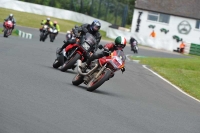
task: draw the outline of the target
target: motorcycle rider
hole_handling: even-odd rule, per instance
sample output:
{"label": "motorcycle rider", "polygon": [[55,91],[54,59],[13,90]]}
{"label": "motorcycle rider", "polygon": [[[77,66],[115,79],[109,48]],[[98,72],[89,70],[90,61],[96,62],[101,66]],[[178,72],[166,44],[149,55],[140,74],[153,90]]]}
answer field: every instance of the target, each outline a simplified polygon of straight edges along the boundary
{"label": "motorcycle rider", "polygon": [[[5,28],[5,23],[5,22],[10,21],[12,21],[13,25],[12,30],[13,30],[16,24],[16,21],[13,14],[9,14],[9,16],[5,19],[4,20],[3,26],[4,28],[2,31],[3,32]],[[11,32],[12,32],[12,31],[11,30]]]}
{"label": "motorcycle rider", "polygon": [[[82,36],[82,34],[86,34],[84,33],[88,32],[93,35],[96,39],[97,42],[95,47],[94,48],[93,52],[94,52],[98,49],[98,45],[101,39],[101,33],[100,35],[99,30],[101,27],[101,23],[97,20],[95,20],[91,23],[93,24],[87,24],[87,23],[80,26],[81,27],[75,26],[76,27],[72,29],[72,31],[76,37],[78,37]],[[70,44],[72,44],[76,42],[76,39],[72,39],[74,40],[69,40],[66,42],[64,44],[60,49],[58,52],[59,53],[61,53],[63,49],[69,45]],[[80,33],[81,31],[81,34],[78,34]]]}
{"label": "motorcycle rider", "polygon": [[[47,18],[45,19],[47,20],[42,20],[41,25],[47,25],[49,27],[53,27],[53,25],[52,20],[51,22],[49,17]],[[42,31],[43,26],[38,30]]]}
{"label": "motorcycle rider", "polygon": [[53,28],[54,26],[57,31],[56,35],[54,36],[56,37],[60,31],[60,28],[57,22],[58,21],[54,21],[53,26]]}
{"label": "motorcycle rider", "polygon": [[133,37],[131,37],[129,42],[131,46],[131,50],[133,50],[133,45],[132,47],[133,42],[136,42],[136,45],[138,45],[138,41]]}
{"label": "motorcycle rider", "polygon": [[[105,56],[109,56],[111,52],[112,53],[115,50],[120,50],[124,51],[123,50],[126,45],[126,39],[124,37],[120,36],[119,36],[115,39],[115,43],[108,43],[105,45],[104,46],[104,51],[100,52],[101,53],[96,53],[92,54],[92,56],[88,58],[86,62],[82,63],[82,65],[80,67],[83,71],[87,69],[85,68],[88,68],[90,64],[93,60],[101,58]],[[121,69],[122,73],[125,71],[125,67],[124,67]]]}

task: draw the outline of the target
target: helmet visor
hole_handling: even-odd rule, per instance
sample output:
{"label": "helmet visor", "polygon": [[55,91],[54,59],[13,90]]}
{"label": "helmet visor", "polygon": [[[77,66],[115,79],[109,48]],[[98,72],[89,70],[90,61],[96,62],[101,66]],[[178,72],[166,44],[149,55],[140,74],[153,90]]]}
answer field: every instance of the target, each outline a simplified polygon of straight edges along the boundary
{"label": "helmet visor", "polygon": [[99,30],[99,26],[95,25],[94,24],[93,29],[94,31],[98,31]]}

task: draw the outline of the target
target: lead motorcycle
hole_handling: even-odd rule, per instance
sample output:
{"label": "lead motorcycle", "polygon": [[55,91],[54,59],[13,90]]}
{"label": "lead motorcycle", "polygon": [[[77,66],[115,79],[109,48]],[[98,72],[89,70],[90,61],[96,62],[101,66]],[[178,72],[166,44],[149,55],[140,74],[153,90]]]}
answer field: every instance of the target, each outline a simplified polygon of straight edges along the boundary
{"label": "lead motorcycle", "polygon": [[58,32],[56,28],[54,27],[52,28],[50,28],[49,31],[50,42],[53,42],[55,39],[56,35]]}
{"label": "lead motorcycle", "polygon": [[49,29],[48,25],[44,25],[41,31],[40,32],[40,41],[43,41],[43,43],[46,39],[48,35],[48,31],[49,33],[48,29]]}
{"label": "lead motorcycle", "polygon": [[7,37],[11,35],[13,28],[12,30],[13,25],[12,21],[9,20],[5,22],[4,35],[4,37]]}
{"label": "lead motorcycle", "polygon": [[110,56],[100,58],[95,60],[91,63],[89,68],[92,68],[89,70],[82,70],[80,67],[82,63],[81,59],[77,61],[78,65],[77,67],[78,69],[78,74],[73,78],[72,83],[73,85],[77,86],[83,83],[86,85],[87,85],[87,91],[89,91],[91,92],[95,90],[99,87],[106,81],[113,77],[115,72],[123,68],[125,63],[125,59],[126,59],[124,52],[120,50],[114,50],[116,51],[112,52]]}
{"label": "lead motorcycle", "polygon": [[82,61],[86,61],[86,59],[89,55],[87,54],[91,52],[96,43],[96,40],[94,36],[88,32],[84,35],[83,35],[78,39],[77,40],[75,44],[69,44],[61,53],[61,54],[58,53],[59,47],[57,50],[56,55],[57,57],[54,62],[53,65],[54,68],[58,68],[62,71],[64,72],[68,70],[69,69],[73,69],[77,66],[75,65],[78,59],[80,59]]}

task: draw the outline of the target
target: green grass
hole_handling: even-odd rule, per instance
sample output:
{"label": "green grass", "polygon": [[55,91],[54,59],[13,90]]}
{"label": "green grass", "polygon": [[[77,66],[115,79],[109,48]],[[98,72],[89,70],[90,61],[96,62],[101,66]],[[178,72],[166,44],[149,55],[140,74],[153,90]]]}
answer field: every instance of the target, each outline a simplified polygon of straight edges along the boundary
{"label": "green grass", "polygon": [[191,56],[191,58],[158,58],[148,57],[142,58],[132,57],[134,56],[130,57],[135,60],[140,60],[140,63],[148,66],[153,70],[158,73],[165,78],[179,87],[184,91],[200,100],[200,57],[198,56]]}
{"label": "green grass", "polygon": [[[14,10],[7,9],[3,8],[0,8],[0,20],[2,20],[2,21],[11,13],[13,13],[18,25],[29,27],[36,28],[40,28],[41,26],[41,24],[40,24],[42,20],[47,18],[48,16],[41,15],[30,13],[22,12]],[[60,26],[61,32],[67,32],[65,31],[70,30],[76,25],[80,25],[83,23],[80,23],[68,20],[60,19],[54,17],[50,17],[52,21],[56,20]],[[107,37],[106,36],[106,32],[105,32],[101,30],[100,32],[103,40],[108,40],[112,41],[114,40]],[[90,23],[92,22],[87,22]]]}

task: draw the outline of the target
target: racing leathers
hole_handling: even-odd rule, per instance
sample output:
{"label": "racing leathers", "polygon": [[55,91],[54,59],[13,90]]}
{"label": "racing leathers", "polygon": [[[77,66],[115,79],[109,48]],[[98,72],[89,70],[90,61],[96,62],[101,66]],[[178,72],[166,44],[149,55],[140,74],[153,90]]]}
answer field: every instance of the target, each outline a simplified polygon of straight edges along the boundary
{"label": "racing leathers", "polygon": [[[93,52],[96,52],[98,48],[98,45],[101,39],[101,34],[99,32],[91,31],[90,26],[90,24],[84,24],[79,27],[74,26],[76,27],[72,29],[72,31],[76,37],[79,37],[88,32],[94,36],[97,42],[95,46],[93,48]],[[65,42],[65,44],[61,47],[60,52],[69,44],[71,44],[73,41],[74,43],[77,41],[73,40],[67,40],[69,41]]]}
{"label": "racing leathers", "polygon": [[[92,54],[92,56],[88,58],[86,62],[82,64],[81,69],[84,69],[90,65],[90,64],[93,60],[101,58],[105,56],[109,56],[110,54],[111,53],[115,50],[122,50],[123,52],[123,49],[119,47],[117,47],[113,44],[115,43],[107,43],[104,47],[104,51],[100,52],[101,53],[96,53]],[[123,73],[125,71],[125,67],[124,66],[121,70]]]}

